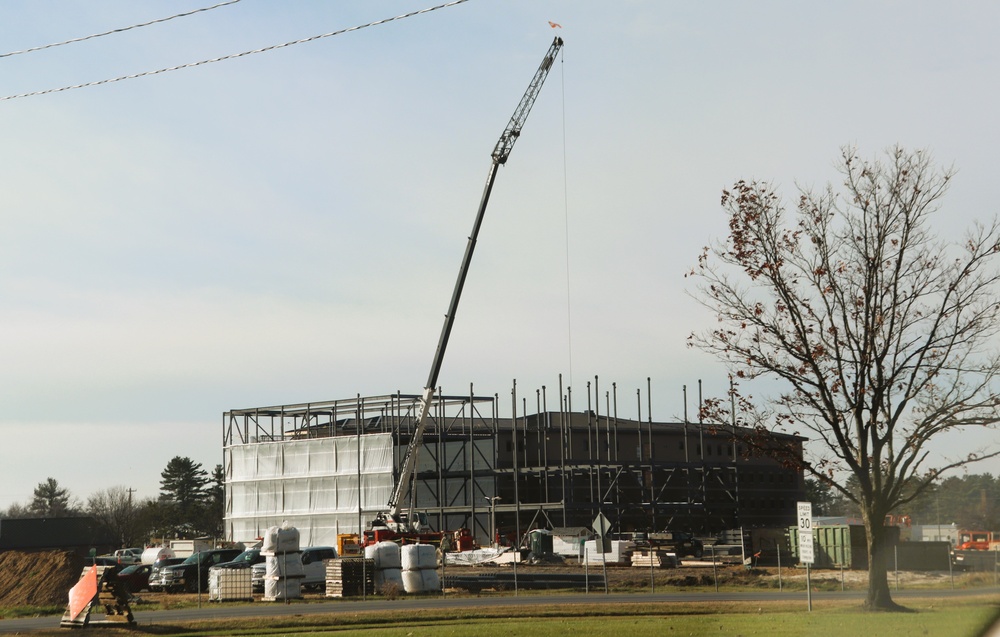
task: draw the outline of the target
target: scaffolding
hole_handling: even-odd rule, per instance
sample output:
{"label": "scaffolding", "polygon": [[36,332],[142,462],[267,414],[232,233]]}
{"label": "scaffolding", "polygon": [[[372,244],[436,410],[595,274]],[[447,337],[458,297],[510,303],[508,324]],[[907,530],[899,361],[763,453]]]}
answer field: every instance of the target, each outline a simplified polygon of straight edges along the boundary
{"label": "scaffolding", "polygon": [[[802,474],[762,454],[753,454],[741,443],[742,429],[685,422],[653,422],[652,418],[618,418],[617,395],[606,394],[604,409],[598,409],[596,388],[588,387],[587,409],[573,412],[570,390],[559,390],[558,410],[549,410],[545,387],[535,392],[535,411],[517,394],[516,382],[511,392],[512,417],[500,418],[498,396],[436,394],[407,505],[425,513],[437,530],[470,529],[481,543],[518,541],[532,527],[589,527],[596,514],[606,515],[616,532],[676,529],[706,535],[740,527],[781,526],[793,523],[794,502],[805,497]],[[239,540],[286,519],[300,527],[305,544],[333,544],[338,533],[358,533],[385,507],[418,417],[420,396],[397,394],[229,411],[224,414],[223,441],[226,475],[226,522],[229,539]],[[786,435],[783,440],[801,453],[802,438]],[[635,392],[641,415],[641,395]]]}

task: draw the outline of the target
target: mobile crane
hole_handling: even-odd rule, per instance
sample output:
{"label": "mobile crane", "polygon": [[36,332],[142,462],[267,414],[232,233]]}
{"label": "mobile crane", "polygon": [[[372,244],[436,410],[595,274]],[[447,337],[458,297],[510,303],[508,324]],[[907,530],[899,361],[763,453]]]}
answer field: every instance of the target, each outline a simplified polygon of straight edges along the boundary
{"label": "mobile crane", "polygon": [[444,355],[451,333],[457,309],[492,189],[499,167],[505,164],[547,76],[563,44],[563,39],[556,37],[549,48],[491,154],[492,162],[472,230],[464,255],[427,380],[420,400],[417,424],[407,447],[398,478],[388,502],[386,510],[378,514],[369,531],[364,531],[364,545],[386,540],[440,541],[441,534],[432,532],[424,515],[414,516],[412,503],[403,511],[402,503],[410,488],[422,439],[428,422],[428,417]]}

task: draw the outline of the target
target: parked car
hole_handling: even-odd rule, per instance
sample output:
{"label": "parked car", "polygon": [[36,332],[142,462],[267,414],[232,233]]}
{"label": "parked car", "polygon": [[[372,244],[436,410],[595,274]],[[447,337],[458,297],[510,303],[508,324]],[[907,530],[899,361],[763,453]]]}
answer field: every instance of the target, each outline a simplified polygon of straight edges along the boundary
{"label": "parked car", "polygon": [[165,590],[163,583],[163,579],[162,572],[164,568],[182,563],[187,558],[180,558],[174,557],[172,558],[163,558],[154,562],[151,567],[150,574],[148,580],[148,587],[151,592],[159,592]]}
{"label": "parked car", "polygon": [[179,564],[165,567],[161,571],[160,584],[162,588],[168,592],[177,592],[181,591],[196,592],[200,590],[208,592],[208,572],[211,567],[222,563],[231,561],[241,553],[241,549],[213,549],[195,553]]}
{"label": "parked car", "polygon": [[[301,552],[301,558],[305,577],[300,580],[300,584],[303,589],[325,590],[326,580],[326,571],[324,560],[336,558],[337,553],[335,548],[327,546],[305,547]],[[252,566],[251,583],[253,592],[261,594],[264,590],[264,581],[266,573],[266,563],[262,562]]]}
{"label": "parked car", "polygon": [[133,564],[122,569],[117,575],[119,582],[123,584],[129,593],[136,593],[145,590],[149,590],[149,582],[152,566],[144,564]]}

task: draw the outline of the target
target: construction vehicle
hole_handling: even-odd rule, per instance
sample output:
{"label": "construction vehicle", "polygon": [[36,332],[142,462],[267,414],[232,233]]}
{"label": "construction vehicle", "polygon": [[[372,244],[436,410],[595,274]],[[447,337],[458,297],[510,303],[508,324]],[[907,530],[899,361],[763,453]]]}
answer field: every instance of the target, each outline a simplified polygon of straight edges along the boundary
{"label": "construction vehicle", "polygon": [[[547,76],[563,44],[563,39],[556,37],[547,52],[491,154],[492,162],[474,223],[464,255],[427,380],[420,401],[417,423],[406,450],[399,475],[385,510],[379,514],[364,533],[363,545],[367,545],[386,540],[440,543],[442,533],[432,531],[425,514],[414,514],[411,484],[422,439],[428,423],[428,417],[444,355],[453,326],[457,309],[488,202],[499,167],[505,164]],[[403,501],[409,494],[411,501],[404,512]]]}
{"label": "construction vehicle", "polygon": [[992,550],[1000,550],[1000,533],[988,531],[972,530],[960,530],[956,550],[979,550],[983,551]]}

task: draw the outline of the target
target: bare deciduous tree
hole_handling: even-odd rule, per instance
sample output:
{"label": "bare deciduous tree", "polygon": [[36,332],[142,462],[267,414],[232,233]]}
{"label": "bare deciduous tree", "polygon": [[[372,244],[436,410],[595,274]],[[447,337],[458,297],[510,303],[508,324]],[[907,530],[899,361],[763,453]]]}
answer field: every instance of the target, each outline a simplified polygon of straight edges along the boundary
{"label": "bare deciduous tree", "polygon": [[[868,537],[869,581],[866,608],[894,610],[887,579],[887,537],[885,516],[916,497],[942,473],[1000,453],[996,448],[975,448],[945,459],[931,455],[931,442],[947,431],[997,425],[1000,397],[995,389],[1000,363],[995,340],[1000,324],[997,269],[1000,226],[975,224],[961,243],[944,242],[933,232],[930,221],[948,187],[953,172],[936,168],[924,151],[888,150],[885,160],[863,160],[849,147],[842,152],[843,190],[830,187],[819,193],[800,189],[795,214],[788,215],[779,196],[767,183],[739,181],[721,197],[730,222],[728,240],[705,250],[692,274],[701,280],[696,298],[719,318],[716,328],[691,336],[691,343],[726,362],[738,384],[768,378],[778,395],[763,405],[748,396],[737,396],[744,409],[739,421],[760,433],[797,432],[812,438],[802,470],[834,487],[861,510]],[[858,489],[846,489],[846,476],[855,476]]]}
{"label": "bare deciduous tree", "polygon": [[88,497],[86,508],[89,514],[104,525],[124,547],[135,546],[141,539],[136,528],[136,508],[132,500],[132,495],[129,489],[123,486],[114,486],[95,493]]}

